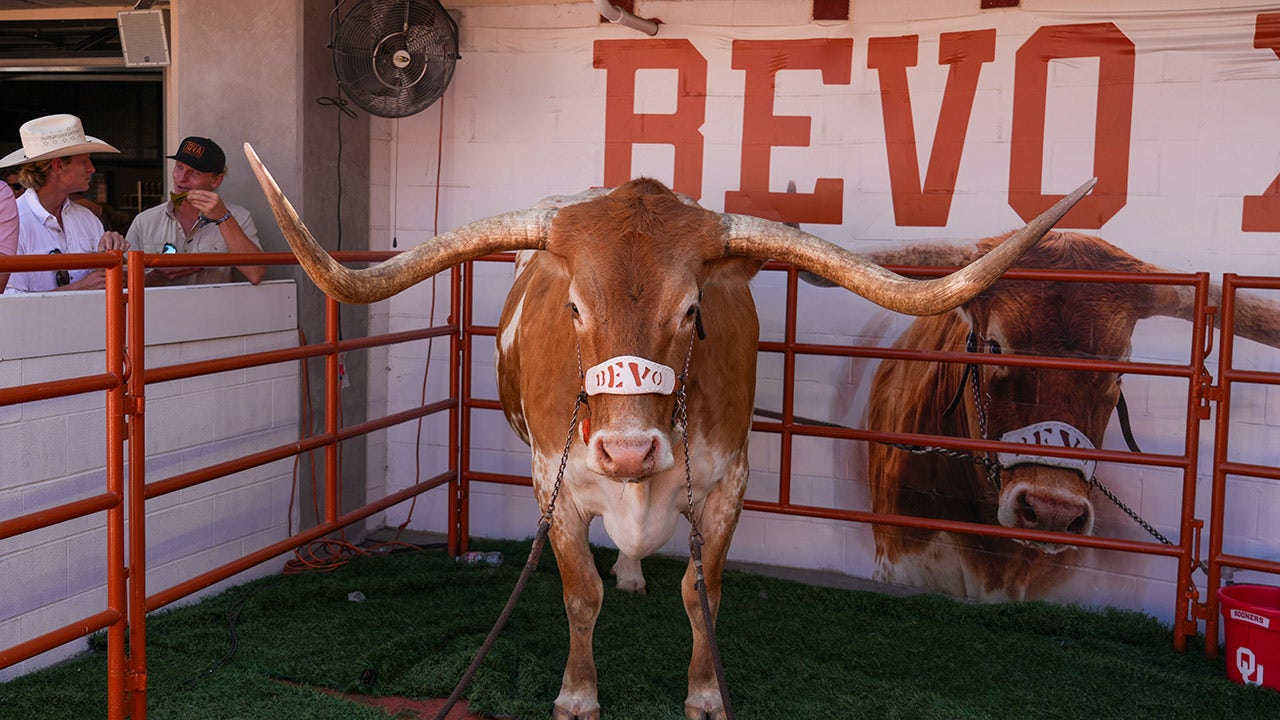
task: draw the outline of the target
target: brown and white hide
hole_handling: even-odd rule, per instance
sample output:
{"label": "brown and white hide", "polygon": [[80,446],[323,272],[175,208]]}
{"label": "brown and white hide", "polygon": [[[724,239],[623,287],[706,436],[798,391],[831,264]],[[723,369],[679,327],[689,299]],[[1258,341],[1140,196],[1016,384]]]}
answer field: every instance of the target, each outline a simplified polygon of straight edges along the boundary
{"label": "brown and white hide", "polygon": [[[690,212],[674,195],[640,184],[590,206],[571,205],[560,212],[552,244],[569,250],[535,252],[523,260],[500,320],[497,366],[500,398],[512,428],[533,448],[532,473],[540,507],[549,503],[581,378],[577,372],[619,355],[647,358],[680,372],[689,357],[687,389],[690,459],[695,515],[706,544],[703,553],[708,594],[713,615],[718,607],[721,570],[741,508],[748,474],[747,443],[753,404],[758,323],[748,281],[763,263],[744,257],[712,258],[718,221],[714,213]],[[594,717],[598,709],[591,633],[602,603],[602,584],[588,545],[588,525],[599,516],[620,553],[613,569],[620,589],[645,591],[640,560],[661,548],[674,534],[679,516],[688,514],[684,450],[673,420],[674,395],[592,395],[569,453],[550,534],[562,577],[571,637],[570,657],[556,705],[556,717]],[[686,709],[712,713],[721,707],[690,565],[681,587],[694,638]],[[698,314],[705,329],[705,340],[696,339]]]}

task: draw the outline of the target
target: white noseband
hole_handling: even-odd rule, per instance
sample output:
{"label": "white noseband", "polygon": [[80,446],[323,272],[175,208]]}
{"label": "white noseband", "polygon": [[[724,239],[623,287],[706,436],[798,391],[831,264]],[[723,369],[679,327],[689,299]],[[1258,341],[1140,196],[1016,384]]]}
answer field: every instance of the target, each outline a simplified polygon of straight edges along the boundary
{"label": "white noseband", "polygon": [[[1005,442],[1018,442],[1033,446],[1095,449],[1093,445],[1081,431],[1069,424],[1057,421],[1047,421],[1027,426],[1004,434],[1000,439]],[[1081,473],[1086,482],[1092,477],[1096,464],[1095,459],[1054,457],[1039,455],[1029,451],[1017,453],[998,453],[998,458],[1002,467],[1007,468],[1021,464],[1035,464],[1075,470]]]}
{"label": "white noseband", "polygon": [[639,394],[670,394],[675,390],[676,372],[668,366],[635,356],[618,356],[598,364],[587,370],[583,379],[585,392],[589,395],[606,394],[634,395]]}

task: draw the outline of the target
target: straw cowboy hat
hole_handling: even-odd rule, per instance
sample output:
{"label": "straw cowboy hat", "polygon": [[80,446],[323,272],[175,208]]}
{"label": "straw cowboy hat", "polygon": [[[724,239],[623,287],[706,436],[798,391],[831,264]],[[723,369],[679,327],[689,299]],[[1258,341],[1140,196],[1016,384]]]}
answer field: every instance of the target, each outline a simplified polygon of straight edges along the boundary
{"label": "straw cowboy hat", "polygon": [[53,158],[70,156],[94,152],[105,152],[120,153],[118,149],[100,139],[85,135],[80,118],[69,114],[54,114],[30,120],[20,127],[19,132],[23,147],[0,159],[0,167],[8,167]]}

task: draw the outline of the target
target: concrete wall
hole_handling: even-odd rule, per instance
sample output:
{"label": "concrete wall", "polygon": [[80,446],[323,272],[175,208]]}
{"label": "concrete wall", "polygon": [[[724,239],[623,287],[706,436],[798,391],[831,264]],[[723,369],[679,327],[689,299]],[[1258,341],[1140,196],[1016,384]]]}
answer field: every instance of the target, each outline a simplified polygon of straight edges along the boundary
{"label": "concrete wall", "polygon": [[[253,212],[264,250],[288,251],[241,147],[251,142],[322,244],[329,249],[360,250],[368,248],[369,120],[362,111],[354,119],[318,99],[339,97],[328,47],[330,4],[295,0],[265,2],[176,0],[170,4],[171,65],[165,69],[165,148],[170,153],[185,135],[211,136],[227,150],[229,174],[220,192]],[[297,439],[306,405],[318,416],[323,410],[322,360],[312,360],[306,387],[295,365],[157,386],[148,409],[149,481]],[[169,338],[148,354],[148,362],[161,364],[299,344],[299,329],[310,343],[323,341],[324,297],[298,268],[271,265],[267,283],[257,288],[191,288],[184,294],[160,296],[147,322]],[[228,481],[159,498],[148,509],[156,526],[149,547],[152,592],[284,537],[293,463],[275,463]],[[0,515],[8,517],[101,488],[102,399],[94,397],[0,409]],[[4,603],[0,614],[0,647],[20,642],[100,606],[103,599],[100,553],[103,543],[101,524],[90,520],[0,543],[0,566],[6,578],[25,578],[22,595]],[[0,386],[84,372],[101,372],[101,298],[89,295],[15,299],[0,307]],[[365,457],[366,438],[357,438],[342,444],[343,510],[363,504],[367,477],[378,498],[386,461],[382,450]],[[386,368],[386,350],[354,352],[345,360],[350,380],[342,394],[342,420],[347,426],[366,419],[367,365]],[[293,529],[313,525],[310,464],[302,463]],[[343,338],[366,335],[367,309],[350,306],[340,315]],[[2,672],[7,678],[61,658],[84,646],[79,641]],[[98,342],[98,350],[63,348],[66,336]],[[245,573],[249,577],[278,571],[282,557]],[[381,414],[387,385],[375,385],[374,413]],[[385,442],[380,432],[367,440],[376,447]],[[358,526],[347,537],[358,540],[366,528]],[[381,526],[377,515],[367,525]]]}
{"label": "concrete wall", "polygon": [[[283,363],[147,386],[145,412],[148,483],[298,440],[300,373],[298,363]],[[147,590],[150,595],[287,537],[290,525],[297,529],[298,504],[290,505],[294,463],[288,458],[154,499],[147,503]],[[0,407],[0,517],[9,518],[105,492],[105,398],[101,392]],[[14,645],[106,608],[105,513],[96,514],[0,541],[0,577],[4,578],[4,600],[0,605],[0,648]],[[146,293],[148,342],[145,360],[149,368],[297,346],[295,291],[292,281],[270,281],[255,287],[245,284],[149,289]],[[0,298],[0,386],[16,386],[104,372],[103,293],[75,292],[12,296]],[[0,671],[0,681],[69,656],[87,646],[82,639]],[[281,570],[283,556],[256,567],[200,593],[204,594]]]}
{"label": "concrete wall", "polygon": [[[222,187],[223,195],[252,210],[265,251],[289,251],[241,149],[250,142],[318,240],[328,249],[363,250],[368,248],[368,190],[369,146],[368,116],[360,111],[354,119],[317,100],[339,96],[328,46],[331,4],[298,0],[221,0],[215,3],[178,0],[171,5],[172,63],[166,75],[166,147],[174,148],[185,135],[204,135],[215,139],[228,152],[229,174]],[[324,296],[297,266],[269,267],[267,277],[297,280],[299,328],[309,342],[323,342]],[[381,351],[351,353],[345,365],[351,379],[342,396],[342,416],[346,425],[366,419],[366,367]],[[366,464],[364,437],[343,443],[344,509],[363,504]],[[343,337],[364,336],[368,320],[367,308],[352,305],[341,310]],[[323,412],[322,360],[310,361],[309,403],[316,413]],[[310,505],[310,465],[304,473],[304,502]],[[383,462],[376,454],[372,471],[380,475]]]}

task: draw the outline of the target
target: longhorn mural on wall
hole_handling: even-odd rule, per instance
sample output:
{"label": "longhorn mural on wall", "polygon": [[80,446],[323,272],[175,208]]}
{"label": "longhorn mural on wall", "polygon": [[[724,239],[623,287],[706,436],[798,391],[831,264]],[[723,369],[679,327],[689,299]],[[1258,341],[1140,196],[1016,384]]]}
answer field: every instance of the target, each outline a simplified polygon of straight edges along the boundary
{"label": "longhorn mural on wall", "polygon": [[[874,374],[867,406],[867,429],[1083,448],[1103,448],[1103,434],[1114,415],[1126,416],[1120,373],[1009,365],[944,363],[885,359]],[[894,342],[894,348],[1101,360],[1128,360],[1133,352],[1133,330],[1140,319],[1161,316],[1193,321],[1194,287],[1170,285],[1002,279],[986,292],[949,313],[916,319]],[[1094,461],[1037,455],[1033,449],[986,458],[913,451],[881,443],[869,444],[867,474],[873,511],[1083,535],[1092,534],[1103,494],[1095,477]],[[884,525],[874,525],[876,579],[985,600],[1039,598],[1051,593],[1070,567],[1061,555],[1073,553],[1072,546]],[[1149,273],[1165,272],[1096,236],[1054,231],[1019,261],[1018,268]],[[989,238],[968,249],[919,244],[871,256],[884,265],[961,266],[981,256],[1003,239]],[[1236,306],[1236,335],[1280,348],[1280,305],[1242,294]],[[1219,303],[1220,287],[1211,287],[1209,304]]]}

